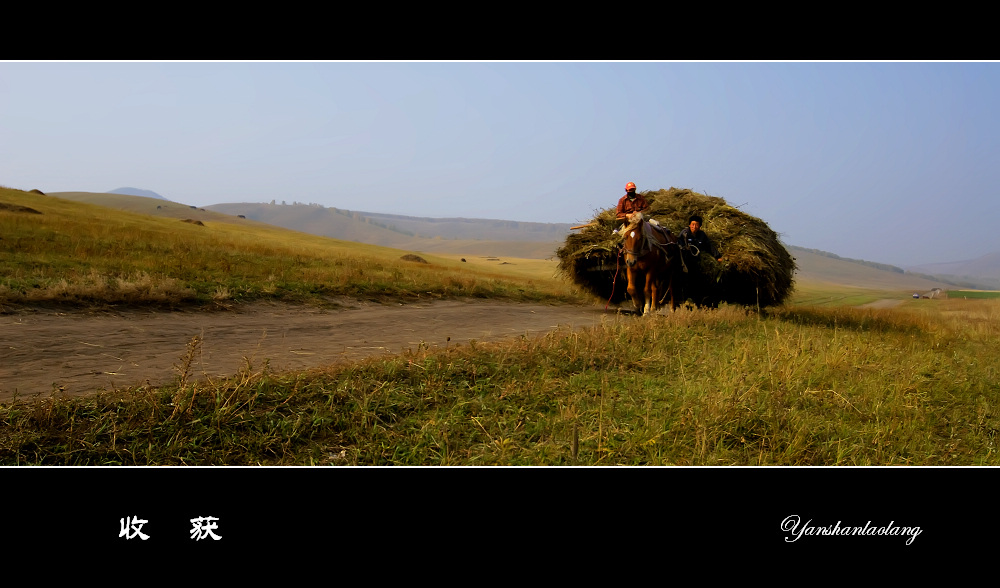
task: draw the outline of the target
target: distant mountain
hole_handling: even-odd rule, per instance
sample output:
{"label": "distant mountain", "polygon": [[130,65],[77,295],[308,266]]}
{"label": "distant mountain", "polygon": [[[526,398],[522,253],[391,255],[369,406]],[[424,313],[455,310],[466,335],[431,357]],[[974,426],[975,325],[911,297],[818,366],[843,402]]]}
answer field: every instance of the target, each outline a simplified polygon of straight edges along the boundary
{"label": "distant mountain", "polygon": [[868,288],[900,289],[918,291],[928,291],[934,288],[946,288],[950,284],[940,280],[933,276],[912,274],[892,265],[841,257],[835,254],[819,250],[786,245],[786,248],[796,261],[795,280],[801,280],[826,282],[855,287]]}
{"label": "distant mountain", "polygon": [[960,261],[918,265],[908,268],[909,271],[928,274],[975,278],[985,278],[993,280],[1000,280],[1000,252],[993,252],[975,259]]}
{"label": "distant mountain", "polygon": [[[864,266],[878,271],[878,273],[868,273],[870,278],[876,279],[881,275],[887,278],[889,274],[896,274],[914,282],[914,287],[926,286],[931,287],[955,287],[977,289],[1000,289],[1000,253],[990,254],[977,260],[923,265],[905,269],[888,264],[841,257],[835,254],[815,249],[809,249],[793,246],[785,246],[795,258],[800,269],[806,266],[809,270],[797,272],[805,276],[811,271],[823,266],[821,273],[829,276],[831,268],[837,268],[842,278],[850,274],[860,276],[855,270],[847,270],[849,265]],[[824,258],[848,263],[828,267]]]}
{"label": "distant mountain", "polygon": [[830,258],[868,266],[877,269],[901,274],[906,273],[904,269],[888,264],[857,259],[847,258],[828,252],[816,249],[812,249],[793,246],[787,246],[787,250],[794,255],[797,253],[810,253]]}
{"label": "distant mountain", "polygon": [[241,215],[248,219],[302,232],[346,240],[408,250],[439,252],[458,249],[473,254],[491,254],[544,259],[552,256],[571,231],[571,223],[542,223],[500,220],[456,218],[428,218],[327,208],[317,204],[287,203],[228,203],[205,206],[207,210],[236,216]]}
{"label": "distant mountain", "polygon": [[1000,252],[993,252],[971,260],[926,264],[909,267],[906,273],[915,275],[930,276],[948,283],[968,288],[994,290],[1000,290]]}
{"label": "distant mountain", "polygon": [[299,231],[352,240],[343,233],[371,232],[376,227],[407,237],[454,239],[530,241],[562,241],[570,231],[572,223],[543,223],[486,219],[413,217],[409,216],[348,210],[303,203],[278,204],[273,203],[230,203],[210,205],[204,208],[228,214],[244,214],[247,218]]}
{"label": "distant mountain", "polygon": [[437,218],[415,217],[381,213],[359,212],[365,217],[397,231],[427,237],[439,236],[458,239],[547,241],[552,240],[563,241],[573,225],[569,223],[547,223],[501,220],[458,218]]}
{"label": "distant mountain", "polygon": [[139,196],[154,198],[168,201],[170,200],[152,191],[130,187],[122,187],[108,192],[108,193],[117,194]]}

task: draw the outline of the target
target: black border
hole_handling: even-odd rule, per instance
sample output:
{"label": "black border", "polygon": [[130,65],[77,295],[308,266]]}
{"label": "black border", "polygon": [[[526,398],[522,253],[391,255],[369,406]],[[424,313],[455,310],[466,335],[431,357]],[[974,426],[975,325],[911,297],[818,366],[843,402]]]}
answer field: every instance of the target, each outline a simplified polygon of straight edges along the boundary
{"label": "black border", "polygon": [[[992,547],[996,518],[988,501],[1000,470],[985,467],[293,467],[10,467],[0,469],[7,488],[16,488],[16,496],[8,499],[7,533],[43,551],[48,548],[84,560],[112,552],[161,560],[167,552],[200,557],[256,553],[277,558],[282,553],[341,558],[355,564],[401,549],[402,556],[478,556],[534,545],[544,552],[575,551],[600,553],[628,545],[629,559],[670,553],[672,558],[725,554],[731,561],[811,555],[891,553],[907,562],[960,549],[963,558]],[[918,526],[922,532],[907,546],[905,536],[795,536],[781,529],[782,521],[793,514],[815,526]],[[218,516],[220,541],[191,539],[191,517]],[[143,517],[148,541],[119,537],[121,518]]]}

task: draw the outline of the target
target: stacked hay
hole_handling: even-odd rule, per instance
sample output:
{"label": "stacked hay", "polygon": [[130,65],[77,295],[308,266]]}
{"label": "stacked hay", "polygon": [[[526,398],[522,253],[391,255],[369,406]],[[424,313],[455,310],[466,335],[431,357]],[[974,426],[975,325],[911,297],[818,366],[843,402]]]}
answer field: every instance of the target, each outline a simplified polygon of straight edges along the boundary
{"label": "stacked hay", "polygon": [[[791,292],[795,262],[775,233],[761,220],[728,205],[723,198],[702,195],[691,190],[672,188],[641,193],[651,206],[647,214],[676,235],[687,226],[690,215],[699,214],[704,220],[703,231],[713,240],[724,258],[720,264],[707,253],[696,257],[705,280],[712,285],[714,297],[717,302],[764,307],[781,304]],[[612,207],[597,214],[590,225],[570,235],[556,253],[560,260],[559,268],[585,290],[604,300],[619,304],[627,298],[624,260],[619,258],[621,238],[611,233],[619,224],[615,217],[616,209]]]}

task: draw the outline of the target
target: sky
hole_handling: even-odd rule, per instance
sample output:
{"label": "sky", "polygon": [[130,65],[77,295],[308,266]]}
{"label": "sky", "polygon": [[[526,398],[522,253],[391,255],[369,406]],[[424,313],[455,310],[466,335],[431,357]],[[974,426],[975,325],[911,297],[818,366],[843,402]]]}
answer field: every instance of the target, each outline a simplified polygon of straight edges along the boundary
{"label": "sky", "polygon": [[1000,115],[1000,62],[663,62],[623,61],[96,62],[0,61],[0,185],[24,190],[105,192],[124,187],[150,190],[176,202],[199,206],[236,202],[301,202],[352,210],[429,217],[457,217],[582,224],[616,203],[630,180],[642,191],[677,187],[718,197],[767,223],[787,245],[819,249],[845,257],[907,266],[972,259],[1000,250]]}

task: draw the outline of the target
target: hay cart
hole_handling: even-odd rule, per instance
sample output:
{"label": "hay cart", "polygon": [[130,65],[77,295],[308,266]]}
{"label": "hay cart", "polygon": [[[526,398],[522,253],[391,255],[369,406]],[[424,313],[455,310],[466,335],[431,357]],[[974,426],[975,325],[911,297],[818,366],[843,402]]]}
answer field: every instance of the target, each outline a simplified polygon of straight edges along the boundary
{"label": "hay cart", "polygon": [[[698,264],[685,274],[687,285],[684,296],[693,291],[709,292],[705,298],[690,301],[714,306],[722,302],[755,307],[781,305],[793,289],[794,259],[766,223],[729,205],[722,198],[703,195],[690,190],[670,189],[642,193],[649,204],[648,215],[677,235],[686,226],[691,215],[697,214],[704,218],[704,230],[721,251],[723,260],[720,264],[708,254],[686,259],[687,265]],[[560,270],[582,289],[607,302],[619,304],[627,300],[624,263],[620,256],[621,238],[613,232],[621,222],[615,219],[615,207],[599,212],[589,223],[576,227],[557,251]],[[701,290],[690,283],[690,275],[704,281]]]}

